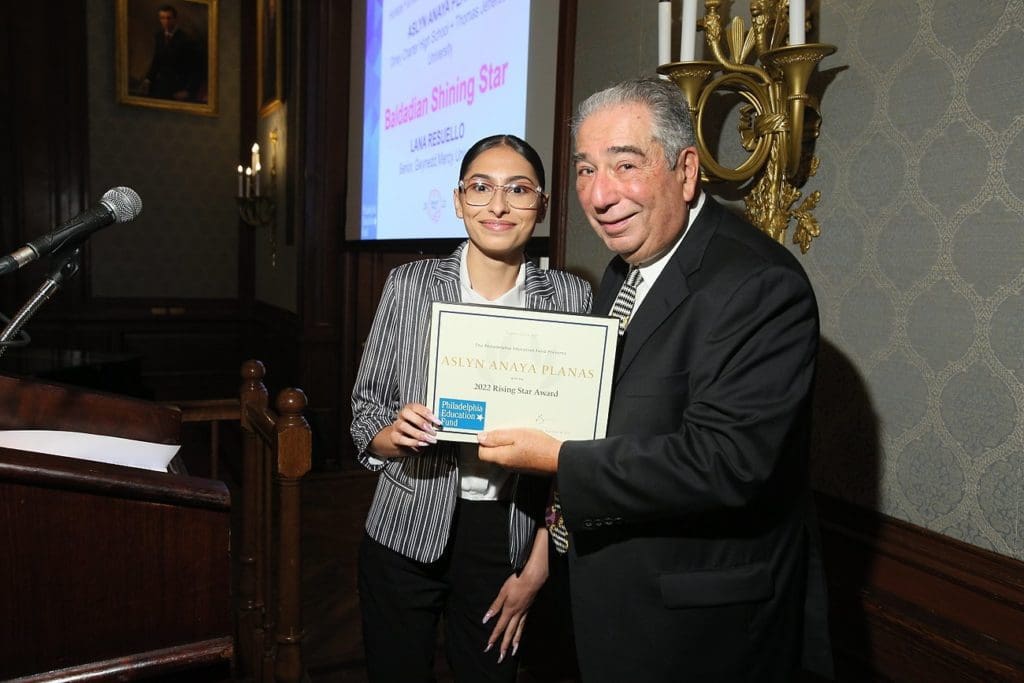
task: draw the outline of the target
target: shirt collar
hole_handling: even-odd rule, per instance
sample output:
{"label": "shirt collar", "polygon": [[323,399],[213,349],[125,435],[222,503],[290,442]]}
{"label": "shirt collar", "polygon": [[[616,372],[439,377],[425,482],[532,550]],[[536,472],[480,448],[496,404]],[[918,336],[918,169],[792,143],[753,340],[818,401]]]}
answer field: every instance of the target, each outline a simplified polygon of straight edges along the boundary
{"label": "shirt collar", "polygon": [[469,303],[524,308],[526,303],[525,270],[525,262],[521,263],[514,286],[509,290],[494,300],[487,299],[473,289],[468,271],[467,255],[469,250],[467,245],[460,254],[460,279],[461,303]]}

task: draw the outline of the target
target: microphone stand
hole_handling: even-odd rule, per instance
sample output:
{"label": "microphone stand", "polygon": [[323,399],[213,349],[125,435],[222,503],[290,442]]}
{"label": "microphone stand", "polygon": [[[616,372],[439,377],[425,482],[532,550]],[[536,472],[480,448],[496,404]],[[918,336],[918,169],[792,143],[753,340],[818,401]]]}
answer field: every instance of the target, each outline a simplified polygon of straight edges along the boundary
{"label": "microphone stand", "polygon": [[54,253],[51,259],[51,269],[47,277],[36,292],[23,306],[0,333],[0,357],[2,357],[8,347],[21,344],[27,343],[28,339],[17,341],[11,341],[19,332],[24,325],[39,308],[54,295],[66,279],[73,277],[80,269],[80,243],[76,243]]}

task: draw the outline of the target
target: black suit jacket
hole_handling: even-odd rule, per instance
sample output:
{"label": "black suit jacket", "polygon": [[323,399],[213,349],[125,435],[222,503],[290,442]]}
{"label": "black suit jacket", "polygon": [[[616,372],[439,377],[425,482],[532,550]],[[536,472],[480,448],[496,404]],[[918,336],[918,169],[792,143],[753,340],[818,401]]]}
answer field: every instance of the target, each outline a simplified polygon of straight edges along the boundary
{"label": "black suit jacket", "polygon": [[201,82],[202,72],[201,56],[197,47],[187,34],[179,29],[173,33],[169,41],[165,42],[163,30],[158,30],[154,35],[154,51],[152,61],[146,77],[150,82],[149,97],[171,99],[180,91],[187,91],[189,100],[194,98]]}
{"label": "black suit jacket", "polygon": [[[707,197],[700,215],[632,318],[620,346],[606,440],[563,443],[557,476],[563,511],[571,536],[570,579],[579,664],[585,681],[796,681],[803,657],[818,671],[831,671],[820,564],[816,562],[816,530],[810,527],[807,467],[811,399],[819,337],[818,309],[809,281],[793,254]],[[607,313],[628,269],[618,257],[609,264],[595,302],[595,313]]]}

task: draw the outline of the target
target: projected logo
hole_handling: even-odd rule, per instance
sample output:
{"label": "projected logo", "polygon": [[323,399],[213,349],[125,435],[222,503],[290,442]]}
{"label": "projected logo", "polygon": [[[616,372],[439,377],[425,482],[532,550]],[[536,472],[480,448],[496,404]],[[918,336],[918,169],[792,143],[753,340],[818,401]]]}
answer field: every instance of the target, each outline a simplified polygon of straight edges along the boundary
{"label": "projected logo", "polygon": [[442,195],[436,188],[431,190],[424,204],[424,210],[430,220],[436,224],[439,220],[443,211],[444,203]]}

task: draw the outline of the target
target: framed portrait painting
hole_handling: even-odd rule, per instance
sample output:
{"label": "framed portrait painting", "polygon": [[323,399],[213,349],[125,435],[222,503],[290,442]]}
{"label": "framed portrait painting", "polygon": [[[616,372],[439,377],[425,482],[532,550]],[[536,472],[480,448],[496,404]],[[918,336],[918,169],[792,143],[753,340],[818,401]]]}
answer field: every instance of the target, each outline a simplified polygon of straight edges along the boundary
{"label": "framed portrait painting", "polygon": [[265,116],[276,110],[284,101],[284,54],[283,35],[284,13],[283,8],[284,0],[258,0],[257,27],[258,76],[257,81],[259,116]]}
{"label": "framed portrait painting", "polygon": [[117,101],[124,104],[213,116],[217,114],[217,32],[218,0],[116,0],[116,79]]}

